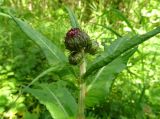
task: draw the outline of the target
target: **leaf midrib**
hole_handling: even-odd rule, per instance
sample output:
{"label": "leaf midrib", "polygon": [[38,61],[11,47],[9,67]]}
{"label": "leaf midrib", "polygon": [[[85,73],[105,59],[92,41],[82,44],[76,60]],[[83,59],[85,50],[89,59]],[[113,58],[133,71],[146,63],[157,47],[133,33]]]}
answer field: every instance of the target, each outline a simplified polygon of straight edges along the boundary
{"label": "leaf midrib", "polygon": [[70,117],[69,116],[67,112],[58,98],[53,92],[54,91],[51,91],[49,87],[45,87],[47,91],[48,89],[49,93],[53,96],[53,99],[55,99],[59,106],[63,111],[66,117]]}

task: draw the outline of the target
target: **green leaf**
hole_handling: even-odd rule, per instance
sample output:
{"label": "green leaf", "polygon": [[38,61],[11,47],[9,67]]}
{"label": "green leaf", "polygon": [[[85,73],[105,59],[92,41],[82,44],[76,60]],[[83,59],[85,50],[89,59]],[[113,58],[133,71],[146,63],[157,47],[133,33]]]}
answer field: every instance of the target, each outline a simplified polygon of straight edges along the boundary
{"label": "green leaf", "polygon": [[91,74],[92,74],[93,71],[97,70],[110,63],[115,59],[130,49],[142,43],[152,37],[158,34],[159,32],[160,34],[160,27],[157,27],[157,28],[153,30],[142,35],[136,35],[130,38],[125,36],[125,37],[118,38],[118,39],[114,41],[108,49],[108,50],[104,52],[92,62],[92,64],[88,67],[85,76],[84,74],[84,78]]}
{"label": "green leaf", "polygon": [[32,28],[31,26],[19,19],[12,16],[11,16],[12,18],[17,24],[24,33],[32,40],[41,48],[44,53],[46,57],[49,62],[50,65],[55,65],[55,64],[67,62],[67,59],[63,52],[53,43],[40,33],[37,31],[33,29]]}
{"label": "green leaf", "polygon": [[115,79],[120,72],[125,68],[126,68],[127,60],[128,62],[129,57],[133,55],[133,54],[137,49],[135,48],[128,52],[124,55],[117,58],[112,62],[106,66],[102,67],[95,76],[92,76],[88,78],[92,79],[88,86],[87,87],[87,94],[85,102],[88,107],[91,107],[95,105],[99,104],[104,101],[105,101],[106,97],[109,96],[110,90],[112,85],[115,80]]}
{"label": "green leaf", "polygon": [[32,88],[25,89],[25,91],[30,93],[37,98],[40,102],[40,103],[44,104],[50,113],[53,118],[56,119],[67,119],[71,117],[75,117],[77,109],[77,105],[75,99],[73,97],[66,88],[60,87],[59,87],[53,83],[49,84],[42,84],[37,86],[41,88],[39,89],[30,89]]}
{"label": "green leaf", "polygon": [[66,7],[67,10],[69,15],[72,28],[79,28],[79,24],[75,14],[74,13],[69,7]]}

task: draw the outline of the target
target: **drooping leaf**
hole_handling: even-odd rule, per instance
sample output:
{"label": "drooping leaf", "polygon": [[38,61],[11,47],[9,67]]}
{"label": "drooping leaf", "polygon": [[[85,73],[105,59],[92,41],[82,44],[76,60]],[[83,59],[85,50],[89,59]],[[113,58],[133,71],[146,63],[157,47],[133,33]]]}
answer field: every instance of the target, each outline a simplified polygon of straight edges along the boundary
{"label": "drooping leaf", "polygon": [[72,28],[79,28],[79,24],[75,14],[74,13],[69,7],[66,7],[67,10],[69,15]]}
{"label": "drooping leaf", "polygon": [[124,55],[117,58],[112,62],[106,66],[102,67],[97,73],[95,76],[88,77],[92,79],[90,83],[88,84],[87,88],[86,99],[85,101],[87,106],[91,107],[96,105],[97,104],[101,104],[99,103],[105,101],[105,98],[110,95],[109,94],[111,86],[113,83],[117,75],[125,68],[126,68],[127,60],[128,62],[129,57],[133,55],[133,54],[137,49],[135,48],[128,52]]}
{"label": "drooping leaf", "polygon": [[85,75],[83,76],[86,77],[92,73],[94,71],[99,69],[108,64],[118,57],[122,54],[129,50],[130,49],[142,43],[152,37],[158,34],[159,32],[160,34],[160,27],[157,27],[157,28],[153,30],[142,35],[136,35],[130,38],[128,37],[124,37],[126,36],[117,39],[117,40],[114,41],[108,49],[108,50],[104,52],[92,62],[92,64],[88,67]]}
{"label": "drooping leaf", "polygon": [[30,93],[37,98],[40,102],[41,103],[46,106],[51,115],[54,119],[69,119],[71,117],[75,117],[77,109],[77,105],[75,99],[73,97],[66,88],[57,86],[53,83],[49,84],[43,84],[39,85],[40,89],[34,89],[28,88],[24,90],[29,93]]}
{"label": "drooping leaf", "polygon": [[23,21],[15,17],[11,16],[12,18],[24,33],[32,40],[41,48],[44,53],[46,57],[49,62],[50,65],[54,65],[59,63],[63,63],[67,62],[67,59],[63,52],[53,43],[40,33],[32,28],[30,25]]}

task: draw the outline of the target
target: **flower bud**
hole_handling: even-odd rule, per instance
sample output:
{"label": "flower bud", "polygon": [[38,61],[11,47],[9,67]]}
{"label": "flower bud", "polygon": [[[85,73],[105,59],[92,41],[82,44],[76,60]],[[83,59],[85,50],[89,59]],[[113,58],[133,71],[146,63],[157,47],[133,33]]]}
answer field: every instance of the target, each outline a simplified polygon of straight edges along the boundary
{"label": "flower bud", "polygon": [[82,32],[79,28],[73,28],[69,30],[66,34],[65,41],[65,45],[68,50],[73,51],[77,51],[77,52],[82,50],[82,49],[86,47],[90,44],[91,44],[91,42],[90,38],[87,33],[86,34],[83,30]]}
{"label": "flower bud", "polygon": [[69,55],[68,59],[70,64],[74,65],[78,65],[76,64],[80,63],[80,61],[81,61],[83,57],[81,53],[79,52],[73,52]]}
{"label": "flower bud", "polygon": [[97,41],[93,41],[91,45],[88,46],[85,50],[85,52],[92,54],[90,55],[95,55],[97,53],[99,45]]}

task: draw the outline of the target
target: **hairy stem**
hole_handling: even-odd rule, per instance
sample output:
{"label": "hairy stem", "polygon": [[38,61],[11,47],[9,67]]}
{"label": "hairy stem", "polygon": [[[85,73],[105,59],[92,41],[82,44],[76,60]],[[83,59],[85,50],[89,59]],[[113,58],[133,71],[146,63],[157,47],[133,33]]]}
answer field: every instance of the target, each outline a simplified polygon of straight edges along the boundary
{"label": "hairy stem", "polygon": [[80,72],[79,85],[80,89],[79,96],[78,104],[79,102],[78,110],[78,114],[77,119],[85,119],[85,113],[84,115],[85,109],[85,101],[84,103],[85,97],[85,92],[86,86],[84,80],[83,81],[82,76],[85,74],[86,70],[86,66],[85,62],[84,51],[82,51],[83,59],[81,64],[80,65]]}

